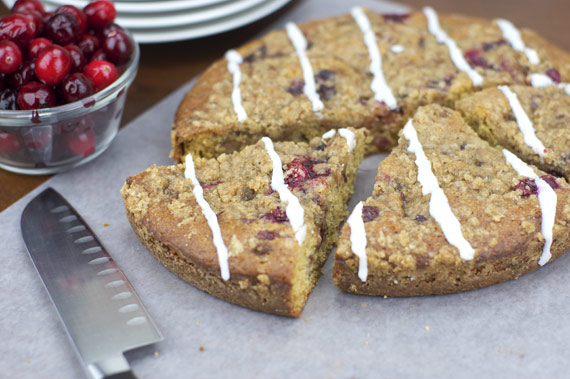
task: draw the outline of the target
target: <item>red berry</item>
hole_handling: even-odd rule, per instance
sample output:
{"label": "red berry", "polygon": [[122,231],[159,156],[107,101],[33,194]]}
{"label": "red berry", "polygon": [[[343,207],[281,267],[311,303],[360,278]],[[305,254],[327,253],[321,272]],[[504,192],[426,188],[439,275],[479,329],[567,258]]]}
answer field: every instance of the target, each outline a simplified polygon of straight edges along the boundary
{"label": "red berry", "polygon": [[546,70],[546,75],[548,76],[557,84],[561,82],[561,76],[559,71],[553,68],[549,68],[551,69]]}
{"label": "red berry", "polygon": [[79,48],[78,46],[71,44],[63,47],[70,53],[70,55],[72,60],[71,73],[75,72],[82,71],[82,70],[86,63],[86,60],[82,52]]}
{"label": "red berry", "polygon": [[20,144],[17,138],[14,134],[4,133],[6,132],[0,132],[0,154],[10,154],[15,152],[20,149]]}
{"label": "red berry", "polygon": [[32,10],[38,12],[43,15],[45,12],[45,10],[42,4],[39,0],[18,0],[13,6],[11,12],[12,10],[12,13],[20,12]]}
{"label": "red berry", "polygon": [[65,45],[74,43],[79,39],[81,32],[77,21],[74,16],[68,13],[56,13],[50,17],[46,24],[45,31],[46,37],[52,40],[54,44]]}
{"label": "red berry", "polygon": [[72,63],[70,53],[65,49],[58,45],[52,45],[45,48],[40,52],[36,61],[36,65],[35,72],[38,79],[51,86],[54,86],[60,83],[70,71]]}
{"label": "red berry", "polygon": [[36,30],[35,35],[38,36],[42,34],[45,24],[45,22],[42,15],[38,12],[31,10],[24,12],[18,12],[18,14],[20,14],[27,18],[30,22],[34,24]]}
{"label": "red berry", "polygon": [[8,82],[12,88],[17,89],[29,82],[35,79],[35,60],[29,60],[24,62],[23,62],[19,70],[13,74],[8,77]]}
{"label": "red berry", "polygon": [[37,30],[34,22],[24,15],[20,13],[12,14],[0,19],[0,40],[4,39],[8,39],[16,43],[20,47],[27,47],[31,40],[36,37]]}
{"label": "red berry", "polygon": [[28,58],[32,59],[37,58],[38,55],[41,50],[46,47],[53,44],[52,43],[52,42],[46,38],[40,37],[32,40],[28,48]]}
{"label": "red berry", "polygon": [[19,67],[22,62],[22,54],[20,49],[13,41],[4,40],[0,42],[0,73],[4,73],[8,74],[17,71]]}
{"label": "red berry", "polygon": [[103,49],[100,49],[96,51],[92,54],[91,61],[101,60],[103,61],[107,61],[109,60],[106,54]]}
{"label": "red berry", "polygon": [[61,86],[62,94],[66,102],[69,103],[82,99],[93,94],[94,92],[93,84],[89,78],[85,75],[81,73],[73,73],[65,78]]}
{"label": "red berry", "polygon": [[127,34],[123,31],[119,29],[115,29],[106,34],[103,43],[103,48],[106,54],[110,61],[117,65],[125,63],[129,61],[132,52],[134,48],[133,44]]}
{"label": "red berry", "polygon": [[107,61],[100,60],[96,60],[91,62],[85,67],[84,72],[87,77],[93,82],[96,93],[97,92],[103,89],[115,81],[118,77],[118,73],[116,67],[111,63]]}
{"label": "red berry", "polygon": [[67,147],[70,152],[75,155],[87,157],[95,152],[96,138],[95,134],[91,128],[88,128],[83,130],[70,133],[65,135],[65,139]]}
{"label": "red berry", "polygon": [[83,53],[85,58],[88,60],[90,60],[92,56],[100,47],[100,42],[96,35],[88,34],[89,33],[84,33],[80,38],[77,44]]}
{"label": "red berry", "polygon": [[90,3],[83,9],[87,17],[87,21],[90,28],[97,30],[101,30],[108,24],[113,22],[116,16],[116,11],[114,5],[111,1],[105,0],[98,0]]}
{"label": "red berry", "polygon": [[52,90],[46,85],[39,82],[30,82],[21,87],[17,97],[17,105],[20,110],[26,110],[46,108],[55,106],[57,102],[56,97]]}
{"label": "red berry", "polygon": [[56,9],[55,13],[67,13],[73,16],[76,20],[81,31],[84,32],[87,30],[87,17],[83,11],[72,5],[63,5]]}

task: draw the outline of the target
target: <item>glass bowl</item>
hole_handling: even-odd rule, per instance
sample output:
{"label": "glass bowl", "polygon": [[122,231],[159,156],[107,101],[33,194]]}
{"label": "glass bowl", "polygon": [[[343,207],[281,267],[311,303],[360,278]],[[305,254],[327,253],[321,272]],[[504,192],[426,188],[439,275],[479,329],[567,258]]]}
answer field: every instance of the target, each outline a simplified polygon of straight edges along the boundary
{"label": "glass bowl", "polygon": [[106,150],[118,132],[128,89],[137,75],[140,54],[139,47],[130,33],[126,31],[133,43],[134,48],[130,61],[117,69],[124,70],[117,80],[104,89],[79,101],[55,107],[36,110],[0,110],[0,167],[6,170],[22,174],[41,175],[61,172],[88,162],[94,159]]}

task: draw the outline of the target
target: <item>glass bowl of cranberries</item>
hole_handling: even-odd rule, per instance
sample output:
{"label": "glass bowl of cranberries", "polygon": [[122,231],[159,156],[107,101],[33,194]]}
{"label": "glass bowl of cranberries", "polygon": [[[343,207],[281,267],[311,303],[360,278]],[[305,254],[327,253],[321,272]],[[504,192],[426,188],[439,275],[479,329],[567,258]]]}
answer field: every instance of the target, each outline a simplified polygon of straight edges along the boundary
{"label": "glass bowl of cranberries", "polygon": [[92,160],[107,148],[117,134],[128,89],[137,74],[140,49],[129,32],[114,23],[116,12],[112,2],[107,0],[97,0],[89,3],[82,9],[69,5],[64,5],[52,11],[47,11],[39,0],[17,0],[12,8],[11,14],[0,19],[0,167],[6,170],[19,173],[40,175],[61,172]]}

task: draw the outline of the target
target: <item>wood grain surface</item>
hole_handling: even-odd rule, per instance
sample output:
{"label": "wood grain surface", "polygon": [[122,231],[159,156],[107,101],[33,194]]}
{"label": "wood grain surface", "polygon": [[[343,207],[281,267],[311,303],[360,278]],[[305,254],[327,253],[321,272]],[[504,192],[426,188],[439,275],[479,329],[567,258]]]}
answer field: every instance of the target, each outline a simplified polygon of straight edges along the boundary
{"label": "wood grain surface", "polygon": [[[272,22],[289,7],[293,7],[302,0],[291,1],[286,8],[262,20],[244,27],[215,36],[194,40],[171,43],[142,45],[139,73],[129,92],[122,121],[123,126],[154,105],[181,85],[200,73],[215,60],[221,58],[227,49],[243,44]],[[548,40],[567,50],[570,50],[570,29],[568,25],[568,16],[570,12],[570,0],[441,0],[432,0],[428,2],[419,0],[402,0],[401,2],[415,8],[429,5],[442,12],[460,13],[488,18],[502,17],[511,20],[516,26],[532,28]],[[0,212],[49,178],[49,176],[28,176],[11,173],[0,169]],[[4,5],[0,4],[0,18],[9,12]]]}

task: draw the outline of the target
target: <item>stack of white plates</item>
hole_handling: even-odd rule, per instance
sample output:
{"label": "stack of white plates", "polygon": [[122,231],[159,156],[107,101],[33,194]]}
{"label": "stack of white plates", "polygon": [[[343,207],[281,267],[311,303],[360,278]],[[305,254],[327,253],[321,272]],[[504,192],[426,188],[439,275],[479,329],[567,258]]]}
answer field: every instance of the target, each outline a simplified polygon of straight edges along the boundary
{"label": "stack of white plates", "polygon": [[[114,0],[117,13],[117,23],[131,31],[139,43],[153,43],[168,42],[202,37],[219,33],[240,27],[269,15],[289,2],[290,0],[151,0]],[[82,8],[90,1],[84,0],[43,0],[46,10],[53,10],[62,4],[70,4]],[[17,0],[2,0],[9,8]]]}

